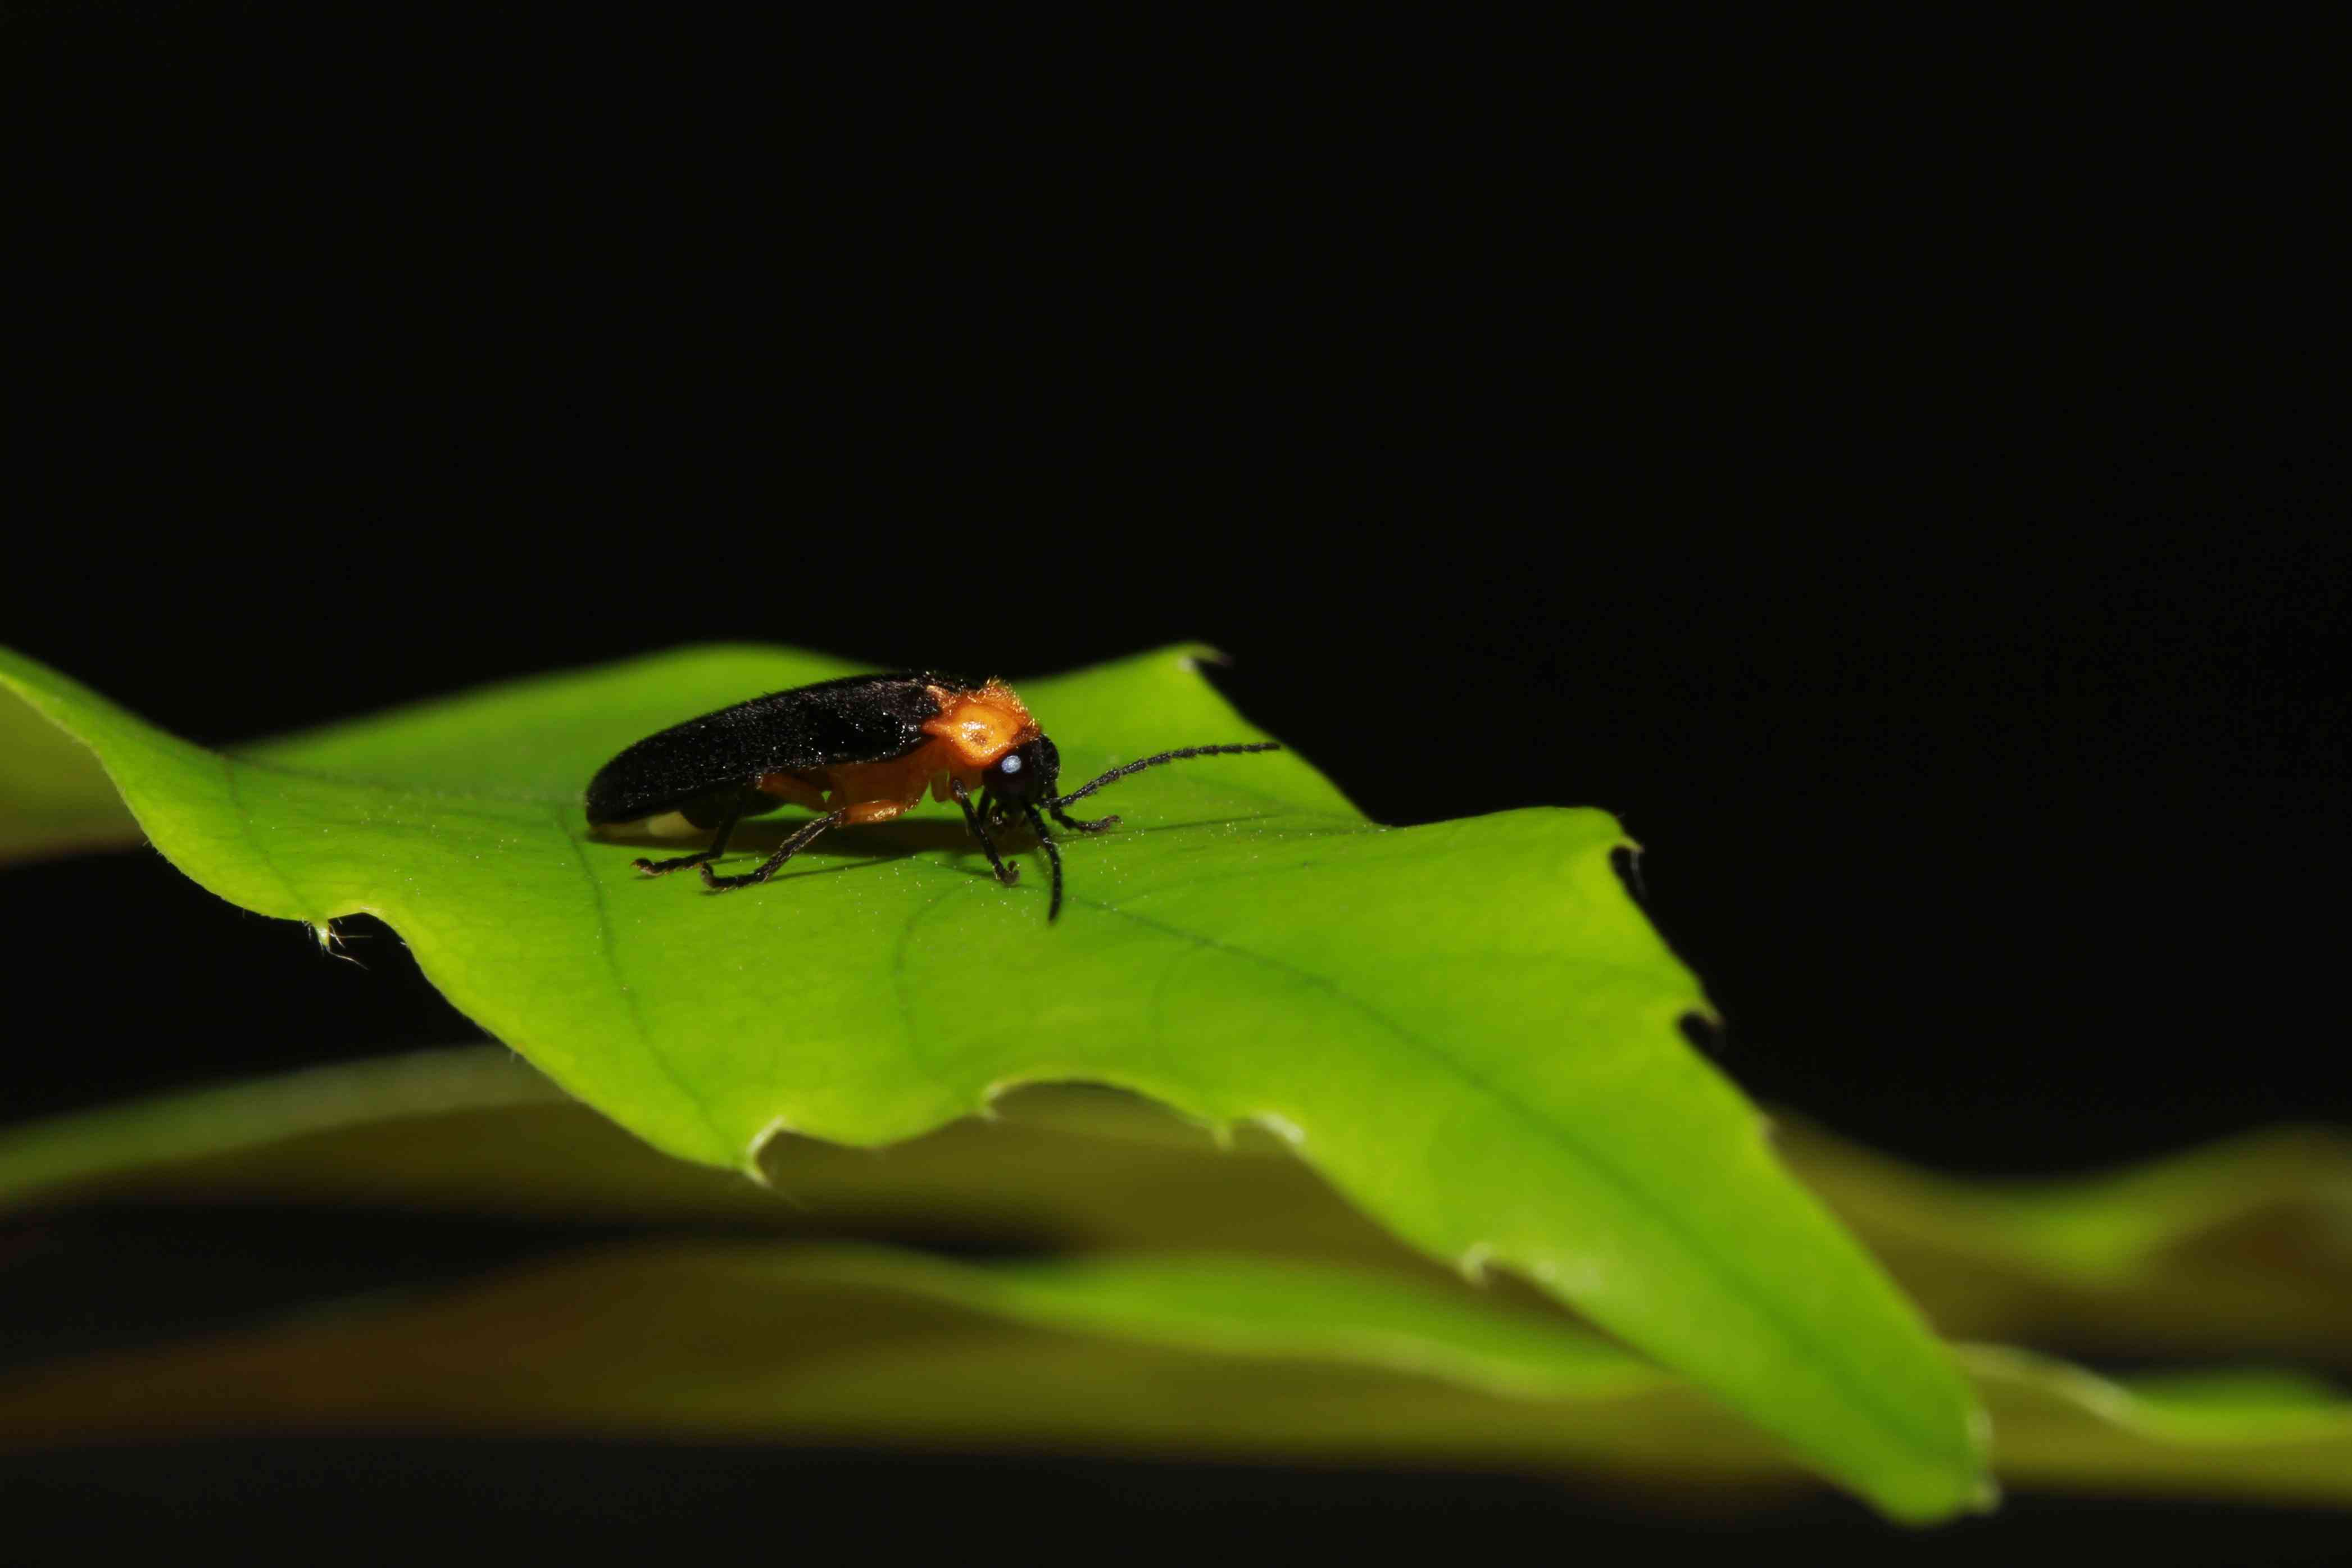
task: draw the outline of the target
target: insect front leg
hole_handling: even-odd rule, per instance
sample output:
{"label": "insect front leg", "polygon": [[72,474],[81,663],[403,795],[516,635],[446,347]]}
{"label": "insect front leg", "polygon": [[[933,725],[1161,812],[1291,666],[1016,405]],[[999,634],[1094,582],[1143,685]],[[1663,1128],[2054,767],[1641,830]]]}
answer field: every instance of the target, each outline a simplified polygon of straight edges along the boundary
{"label": "insect front leg", "polygon": [[1122,819],[1118,814],[1113,814],[1096,820],[1080,820],[1070,817],[1057,806],[1047,807],[1055,821],[1066,828],[1082,832],[1091,833],[1103,831],[1118,825]]}
{"label": "insect front leg", "polygon": [[1047,918],[1049,924],[1057,920],[1063,899],[1063,865],[1059,847],[1049,833],[1035,804],[1028,802],[1023,809],[1041,846],[1045,851],[1050,863],[1052,883]]}
{"label": "insect front leg", "polygon": [[723,855],[732,832],[744,814],[748,792],[740,792],[729,798],[722,809],[714,828],[712,840],[706,849],[688,855],[659,861],[640,857],[634,862],[635,869],[646,874],[657,876],[695,865],[702,865]]}
{"label": "insect front leg", "polygon": [[987,814],[976,811],[968,789],[961,781],[951,778],[950,786],[954,798],[963,811],[971,831],[981,844],[994,872],[1001,883],[1010,886],[1018,881],[1018,868],[1008,864],[1003,860],[991,836],[986,817],[993,815],[993,801],[983,792],[983,804],[992,808]]}

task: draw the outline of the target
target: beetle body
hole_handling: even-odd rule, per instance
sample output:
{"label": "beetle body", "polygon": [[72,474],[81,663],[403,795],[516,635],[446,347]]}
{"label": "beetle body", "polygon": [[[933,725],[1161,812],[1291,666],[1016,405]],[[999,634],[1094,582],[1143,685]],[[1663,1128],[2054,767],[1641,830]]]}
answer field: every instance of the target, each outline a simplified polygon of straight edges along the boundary
{"label": "beetle body", "polygon": [[[708,849],[667,861],[637,860],[637,868],[654,876],[694,865],[712,890],[726,891],[768,880],[792,855],[831,828],[887,821],[917,807],[926,796],[957,801],[1001,882],[1017,881],[992,838],[1018,815],[1029,821],[1053,867],[1049,919],[1058,916],[1062,887],[1060,855],[1043,819],[1045,811],[1065,827],[1091,833],[1117,825],[1117,816],[1087,822],[1069,818],[1061,808],[1129,772],[1188,756],[1280,749],[1275,742],[1185,747],[1116,768],[1069,794],[1056,796],[1059,754],[1015,693],[1001,682],[964,683],[934,674],[905,672],[845,677],[757,697],[667,728],[630,746],[600,769],[588,787],[585,813],[593,827],[675,821],[713,834]],[[739,821],[787,805],[819,812],[752,873],[721,877],[711,871]]]}
{"label": "beetle body", "polygon": [[730,802],[740,815],[757,815],[791,803],[822,810],[850,808],[852,823],[887,821],[919,803],[928,789],[945,801],[950,773],[974,791],[982,787],[984,772],[1013,747],[1040,738],[1037,726],[1017,696],[997,682],[969,687],[923,674],[851,676],[758,697],[667,729],[632,745],[600,770],[588,789],[587,815],[592,824],[614,826],[677,810],[698,828],[712,828]]}

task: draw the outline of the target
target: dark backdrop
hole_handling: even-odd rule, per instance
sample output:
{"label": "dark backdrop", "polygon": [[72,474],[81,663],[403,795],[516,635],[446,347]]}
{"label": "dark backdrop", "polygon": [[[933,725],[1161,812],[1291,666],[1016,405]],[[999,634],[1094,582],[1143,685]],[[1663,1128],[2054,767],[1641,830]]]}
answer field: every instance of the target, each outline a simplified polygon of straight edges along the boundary
{"label": "dark backdrop", "polygon": [[[713,637],[790,642],[866,660],[1037,674],[1191,637],[1231,653],[1218,684],[1381,820],[1405,823],[1538,803],[1605,805],[1643,841],[1654,914],[1729,1018],[1719,1060],[1750,1092],[1912,1158],[1975,1172],[2070,1171],[2280,1120],[2352,1116],[2333,996],[2347,869],[2342,396],[2311,187],[2316,98],[2276,73],[2292,45],[2137,37],[2095,65],[2050,55],[1877,78],[1812,39],[1022,32],[909,21],[768,36],[546,18],[315,20],[255,7],[19,7],[11,23],[10,550],[0,635],[185,736],[226,743],[490,680]],[[144,855],[40,866],[0,880],[13,949],[71,1020],[12,1030],[10,1113],[469,1033],[387,938],[359,944],[365,969],[320,959],[298,928],[238,914]],[[1255,1517],[1286,1492],[1226,1471],[1097,1487]],[[858,1487],[1008,1485],[982,1479],[842,1459]],[[1411,1490],[1395,1479],[1297,1492],[1365,1518]],[[1840,42],[1838,49],[1916,61],[1917,39]],[[2178,1508],[2151,1514],[2150,1539],[2189,1540]],[[1409,721],[1386,734],[1353,722],[1367,703]],[[766,1490],[802,1475],[736,1455]],[[2062,1529],[2065,1510],[1990,1529]]]}

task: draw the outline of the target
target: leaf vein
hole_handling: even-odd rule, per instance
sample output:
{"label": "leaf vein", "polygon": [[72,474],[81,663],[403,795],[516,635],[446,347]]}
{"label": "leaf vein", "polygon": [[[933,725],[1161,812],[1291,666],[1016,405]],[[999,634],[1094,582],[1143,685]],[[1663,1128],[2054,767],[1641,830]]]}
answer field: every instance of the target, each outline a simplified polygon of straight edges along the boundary
{"label": "leaf vein", "polygon": [[1870,1412],[1879,1425],[1921,1453],[1939,1454],[1939,1447],[1877,1398],[1869,1385],[1853,1377],[1836,1356],[1828,1354],[1801,1321],[1784,1314],[1720,1253],[1706,1246],[1676,1218],[1671,1207],[1660,1203],[1629,1176],[1493,1082],[1326,977],[1289,962],[1089,898],[1075,900],[1181,940],[1276,969],[1351,1008],[1533,1129],[1538,1137],[1578,1161],[1666,1233],[1728,1288],[1728,1291],[1840,1388],[1855,1407]]}
{"label": "leaf vein", "polygon": [[621,997],[641,1046],[647,1056],[695,1112],[722,1148],[730,1144],[729,1135],[717,1121],[706,1098],[691,1086],[657,1042],[644,1016],[637,997],[620,974],[607,903],[601,885],[580,843],[561,812],[552,814],[551,825],[571,852],[588,887],[597,928],[599,956],[614,991]]}

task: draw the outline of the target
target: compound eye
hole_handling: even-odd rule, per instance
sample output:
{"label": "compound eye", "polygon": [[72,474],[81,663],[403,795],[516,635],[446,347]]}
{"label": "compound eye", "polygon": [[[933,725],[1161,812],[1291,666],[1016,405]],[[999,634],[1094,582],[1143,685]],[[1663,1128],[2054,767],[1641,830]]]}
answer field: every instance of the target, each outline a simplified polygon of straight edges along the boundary
{"label": "compound eye", "polygon": [[1018,775],[1023,769],[1024,765],[1022,758],[1016,753],[1009,752],[997,763],[997,770],[1008,777]]}

